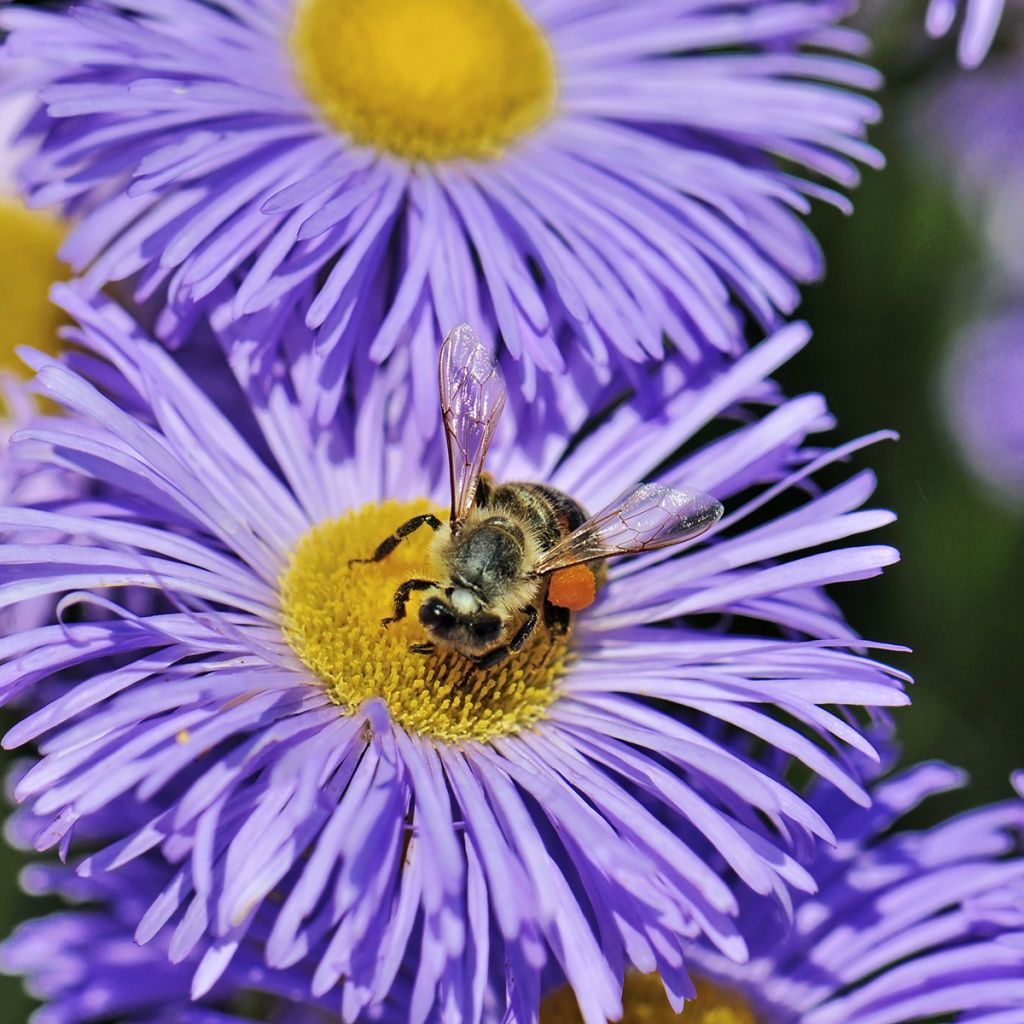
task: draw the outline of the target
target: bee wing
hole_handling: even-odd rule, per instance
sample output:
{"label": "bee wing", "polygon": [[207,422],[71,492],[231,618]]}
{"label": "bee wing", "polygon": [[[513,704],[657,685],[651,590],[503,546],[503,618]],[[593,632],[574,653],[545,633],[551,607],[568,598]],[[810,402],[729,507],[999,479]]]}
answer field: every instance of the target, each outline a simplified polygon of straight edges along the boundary
{"label": "bee wing", "polygon": [[468,325],[460,325],[448,334],[440,350],[439,371],[440,397],[449,457],[451,500],[451,521],[453,525],[463,520],[472,506],[487,450],[506,401],[506,388],[496,361]]}
{"label": "bee wing", "polygon": [[542,575],[574,565],[611,556],[647,551],[683,542],[698,536],[712,526],[723,515],[723,506],[713,497],[694,489],[678,489],[646,482],[618,499],[584,523],[540,558],[532,571]]}

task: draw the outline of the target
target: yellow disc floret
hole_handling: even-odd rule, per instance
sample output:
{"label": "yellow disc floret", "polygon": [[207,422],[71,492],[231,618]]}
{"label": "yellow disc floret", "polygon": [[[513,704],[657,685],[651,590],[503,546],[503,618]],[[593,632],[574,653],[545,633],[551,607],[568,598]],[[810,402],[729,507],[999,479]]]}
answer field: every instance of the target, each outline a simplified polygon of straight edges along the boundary
{"label": "yellow disc floret", "polygon": [[[687,1002],[682,1012],[678,1015],[668,1002],[662,982],[657,975],[632,972],[626,976],[623,992],[623,1014],[620,1020],[621,1024],[758,1024],[758,1019],[745,999],[734,990],[703,979],[693,979],[697,993],[695,1000]],[[571,990],[564,986],[546,997],[541,1007],[540,1024],[582,1024],[582,1017]]]}
{"label": "yellow disc floret", "polygon": [[411,160],[439,161],[461,157],[486,158],[499,155],[507,146],[539,125],[550,114],[555,100],[556,80],[553,58],[543,33],[514,0],[300,0],[292,40],[294,63],[300,84],[330,122],[353,140]]}
{"label": "yellow disc floret", "polygon": [[27,378],[30,373],[14,352],[22,344],[55,354],[58,342],[57,331],[67,317],[49,300],[49,290],[54,283],[67,277],[69,272],[56,255],[65,235],[63,224],[45,212],[27,209],[13,198],[0,198],[0,351],[0,368]]}
{"label": "yellow disc floret", "polygon": [[424,501],[370,505],[314,527],[300,540],[280,584],[285,635],[293,649],[338,705],[351,712],[371,697],[383,698],[394,721],[408,732],[447,742],[490,740],[531,726],[542,718],[554,699],[567,652],[565,639],[553,640],[540,625],[524,648],[490,669],[479,669],[457,652],[442,648],[429,656],[408,651],[409,645],[429,640],[417,617],[421,594],[412,596],[404,619],[385,628],[380,619],[392,614],[395,589],[407,579],[424,577],[431,531],[427,527],[405,540],[381,562],[348,566],[349,559],[369,557],[383,538],[413,516],[428,511],[444,513]]}

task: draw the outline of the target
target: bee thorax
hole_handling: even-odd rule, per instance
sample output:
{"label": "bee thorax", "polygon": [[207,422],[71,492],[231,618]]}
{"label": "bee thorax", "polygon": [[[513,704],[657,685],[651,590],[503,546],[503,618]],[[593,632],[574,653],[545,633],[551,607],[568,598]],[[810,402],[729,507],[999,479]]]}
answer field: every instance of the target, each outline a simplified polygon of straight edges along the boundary
{"label": "bee thorax", "polygon": [[469,590],[462,588],[457,588],[452,591],[450,598],[451,604],[455,611],[462,615],[473,615],[480,611],[481,607],[479,599]]}
{"label": "bee thorax", "polygon": [[[518,524],[504,517],[490,515],[466,526],[452,541],[444,560],[456,591],[464,591],[465,611],[451,598],[453,606],[463,614],[473,614],[483,605],[489,605],[502,597],[522,574],[525,540]],[[475,603],[469,608],[469,599]]]}

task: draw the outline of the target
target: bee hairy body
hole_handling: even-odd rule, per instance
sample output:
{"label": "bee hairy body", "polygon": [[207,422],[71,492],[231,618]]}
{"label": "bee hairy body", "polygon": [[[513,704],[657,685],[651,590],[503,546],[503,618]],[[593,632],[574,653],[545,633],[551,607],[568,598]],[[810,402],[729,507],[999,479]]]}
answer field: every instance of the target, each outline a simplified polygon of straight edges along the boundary
{"label": "bee hairy body", "polygon": [[[454,532],[448,523],[436,531],[429,553],[430,566],[444,596],[428,598],[434,611],[428,611],[427,630],[468,656],[477,656],[497,642],[507,640],[528,607],[539,613],[550,581],[531,572],[539,557],[581,525],[588,516],[573,498],[547,485],[526,482],[494,483],[487,475],[481,475],[472,509]],[[545,622],[565,618],[547,611]]]}
{"label": "bee hairy body", "polygon": [[350,564],[380,561],[419,528],[427,524],[436,533],[429,549],[431,578],[408,578],[394,593],[394,614],[381,621],[385,627],[404,618],[412,592],[430,592],[419,606],[419,620],[431,641],[409,645],[415,653],[432,654],[439,644],[455,649],[481,669],[492,666],[524,648],[540,620],[552,638],[568,632],[572,613],[589,607],[595,600],[608,557],[650,551],[691,540],[710,528],[722,516],[722,504],[703,492],[655,483],[639,485],[590,518],[573,498],[545,484],[526,482],[497,484],[482,471],[486,454],[506,401],[506,388],[496,360],[467,325],[460,325],[447,335],[439,355],[440,402],[448,455],[451,508],[448,524],[429,512],[412,517],[381,542],[370,557],[350,560]]}

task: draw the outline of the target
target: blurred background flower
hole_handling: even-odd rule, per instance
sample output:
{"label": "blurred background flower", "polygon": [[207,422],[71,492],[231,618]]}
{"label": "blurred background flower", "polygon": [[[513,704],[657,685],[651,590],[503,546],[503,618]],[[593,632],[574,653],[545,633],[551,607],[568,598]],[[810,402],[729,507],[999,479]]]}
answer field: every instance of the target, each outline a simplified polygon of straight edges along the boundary
{"label": "blurred background flower", "polygon": [[1024,297],[1022,293],[1020,305],[1011,311],[975,321],[958,333],[945,365],[941,400],[951,438],[980,484],[1003,500],[1008,513],[1024,516],[1024,343]]}
{"label": "blurred background flower", "polygon": [[943,83],[924,106],[919,146],[934,175],[951,176],[958,204],[978,229],[981,245],[978,264],[959,286],[965,300],[956,334],[948,349],[938,396],[950,437],[979,484],[1001,500],[1009,513],[1024,514],[1024,319],[1024,41],[1016,41],[978,72]]}

